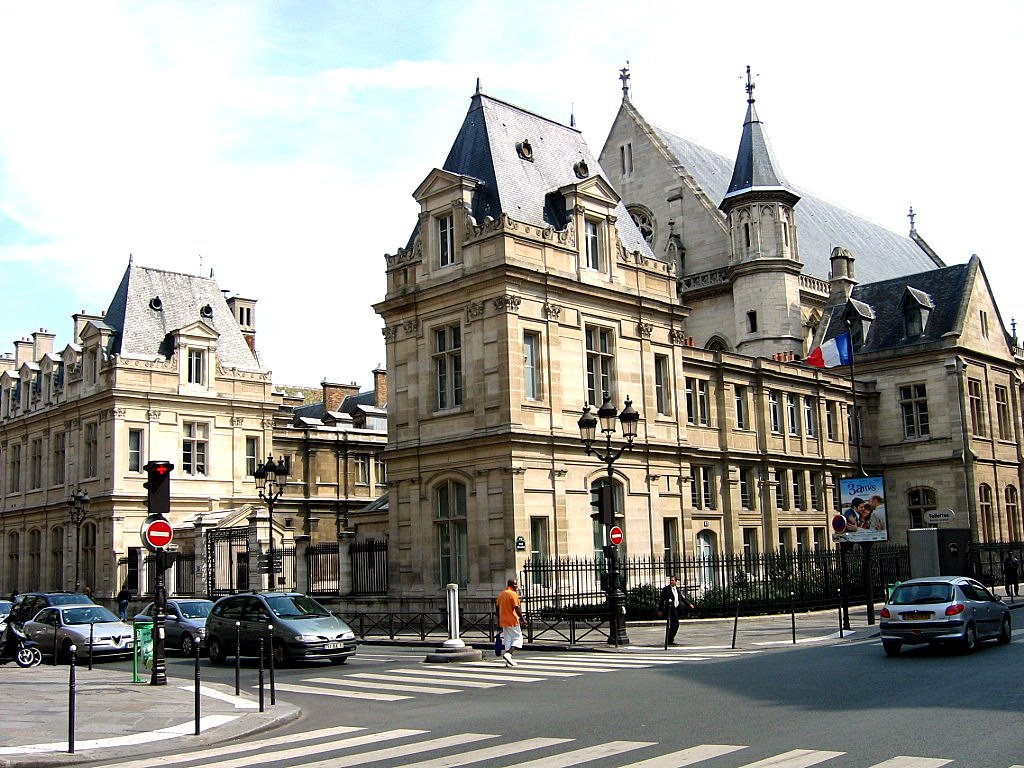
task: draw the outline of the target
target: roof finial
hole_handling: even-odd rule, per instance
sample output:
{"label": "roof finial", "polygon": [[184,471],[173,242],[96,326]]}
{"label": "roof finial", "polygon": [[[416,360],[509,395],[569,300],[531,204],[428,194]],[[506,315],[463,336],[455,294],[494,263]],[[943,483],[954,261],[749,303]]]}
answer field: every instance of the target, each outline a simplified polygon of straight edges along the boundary
{"label": "roof finial", "polygon": [[628,59],[625,67],[620,70],[619,78],[622,82],[623,101],[628,101],[630,98],[630,87],[629,82],[630,78],[629,65]]}
{"label": "roof finial", "polygon": [[915,219],[916,215],[912,206],[912,204],[909,209],[908,217],[910,221],[910,234],[912,235],[916,233],[915,224]]}
{"label": "roof finial", "polygon": [[476,79],[476,84],[475,95],[480,95],[481,93],[481,81],[479,75]]}
{"label": "roof finial", "polygon": [[1011,318],[1011,327],[1012,337],[1015,343],[1017,339],[1017,330],[1016,326],[1017,326],[1015,318]]}
{"label": "roof finial", "polygon": [[574,104],[575,103],[571,103],[570,124],[570,128],[575,128]]}
{"label": "roof finial", "polygon": [[128,261],[129,266],[132,266],[133,262],[133,255],[131,252],[129,255],[129,263]]}
{"label": "roof finial", "polygon": [[752,79],[750,66],[746,65],[746,76],[747,82],[745,88],[749,98],[747,100],[749,104],[753,104],[755,100],[754,101],[753,93],[756,86]]}

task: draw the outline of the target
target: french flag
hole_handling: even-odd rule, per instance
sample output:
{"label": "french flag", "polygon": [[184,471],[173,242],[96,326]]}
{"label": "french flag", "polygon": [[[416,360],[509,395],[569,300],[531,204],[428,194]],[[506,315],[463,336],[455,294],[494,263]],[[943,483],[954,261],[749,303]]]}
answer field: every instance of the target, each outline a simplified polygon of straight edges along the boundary
{"label": "french flag", "polygon": [[809,365],[821,368],[827,368],[850,364],[852,357],[850,333],[842,333],[824,343],[810,352],[804,361]]}

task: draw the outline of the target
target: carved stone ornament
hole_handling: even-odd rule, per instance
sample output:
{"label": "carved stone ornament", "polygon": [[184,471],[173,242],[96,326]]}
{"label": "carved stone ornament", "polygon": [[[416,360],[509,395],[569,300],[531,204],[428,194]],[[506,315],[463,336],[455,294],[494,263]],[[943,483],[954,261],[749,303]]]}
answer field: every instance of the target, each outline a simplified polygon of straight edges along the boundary
{"label": "carved stone ornament", "polygon": [[470,319],[474,319],[483,315],[485,310],[485,303],[481,301],[476,303],[472,301],[467,304],[467,317]]}
{"label": "carved stone ornament", "polygon": [[398,330],[397,326],[386,326],[380,330],[382,330],[382,334],[386,341],[387,342],[392,342],[396,340]]}
{"label": "carved stone ornament", "polygon": [[161,412],[157,410],[148,410],[146,414],[147,420],[152,421],[159,420]]}
{"label": "carved stone ornament", "polygon": [[652,334],[653,328],[653,324],[648,322],[640,321],[637,325],[637,332],[639,336],[646,338],[650,338]]}
{"label": "carved stone ornament", "polygon": [[496,310],[503,310],[507,312],[518,312],[521,302],[521,298],[517,296],[507,295],[495,298],[493,302]]}
{"label": "carved stone ornament", "polygon": [[410,335],[414,334],[418,331],[419,325],[419,320],[414,318],[403,323],[403,329],[405,333]]}
{"label": "carved stone ornament", "polygon": [[127,412],[125,408],[122,407],[112,408],[112,414],[114,418],[124,418]]}
{"label": "carved stone ornament", "polygon": [[240,427],[243,425],[244,419],[241,417],[232,417],[230,422],[232,427]]}
{"label": "carved stone ornament", "polygon": [[684,330],[678,329],[671,329],[669,334],[670,340],[673,344],[683,344],[686,340],[686,334]]}
{"label": "carved stone ornament", "polygon": [[543,309],[544,313],[549,319],[556,320],[560,317],[562,310],[562,306],[552,303],[545,303]]}

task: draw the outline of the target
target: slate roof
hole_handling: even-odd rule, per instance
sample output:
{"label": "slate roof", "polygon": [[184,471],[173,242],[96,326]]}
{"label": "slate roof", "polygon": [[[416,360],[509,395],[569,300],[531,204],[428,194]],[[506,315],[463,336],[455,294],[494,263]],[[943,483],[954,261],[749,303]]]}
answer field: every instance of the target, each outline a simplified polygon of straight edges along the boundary
{"label": "slate roof", "polygon": [[[823,280],[829,278],[831,249],[836,246],[847,248],[855,256],[855,277],[859,282],[868,283],[945,266],[939,259],[934,260],[910,238],[899,235],[789,184],[787,188],[800,195],[801,199],[795,206],[800,258],[804,265],[804,273]],[[733,163],[725,157],[658,127],[652,126],[655,133],[716,207],[729,192],[732,181]]]}
{"label": "slate roof", "polygon": [[[581,160],[586,164],[590,176],[608,178],[591,152],[579,131],[489,96],[478,93],[473,96],[467,115],[444,164],[443,170],[477,179],[483,183],[474,196],[471,213],[481,222],[486,215],[497,219],[503,212],[518,221],[539,226],[550,225],[559,230],[566,226],[565,211],[550,194],[564,186],[581,182],[573,167]],[[623,246],[630,252],[638,251],[650,258],[656,258],[620,201],[616,208],[618,234]],[[520,157],[517,145],[525,140],[530,143],[533,161]]]}
{"label": "slate roof", "polygon": [[[853,289],[852,298],[870,306],[875,316],[864,345],[857,350],[858,354],[901,348],[907,348],[938,342],[947,333],[960,333],[964,308],[969,299],[974,276],[980,265],[978,258],[974,256],[969,262],[892,279],[857,286]],[[922,335],[912,339],[905,338],[903,317],[903,299],[908,289],[925,295],[933,305]],[[845,303],[830,306],[826,311],[827,325],[823,340],[831,339],[846,330],[843,314]]]}
{"label": "slate roof", "polygon": [[[115,332],[111,352],[125,356],[148,358],[168,356],[167,339],[169,334],[200,320],[217,331],[217,356],[220,367],[252,371],[263,370],[250,349],[218,285],[214,279],[134,265],[130,263],[103,319]],[[212,308],[212,317],[201,317],[200,310],[207,305]],[[150,301],[158,296],[161,304],[160,312],[151,308]]]}
{"label": "slate roof", "polygon": [[739,147],[729,188],[723,200],[754,190],[789,190],[789,186],[782,173],[771,149],[762,125],[757,116],[753,99],[749,99]]}

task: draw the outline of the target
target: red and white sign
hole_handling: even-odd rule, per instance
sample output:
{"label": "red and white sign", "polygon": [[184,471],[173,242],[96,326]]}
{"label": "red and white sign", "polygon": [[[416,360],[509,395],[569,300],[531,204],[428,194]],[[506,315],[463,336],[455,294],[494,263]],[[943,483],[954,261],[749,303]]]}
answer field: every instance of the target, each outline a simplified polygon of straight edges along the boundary
{"label": "red and white sign", "polygon": [[623,542],[623,530],[618,526],[613,526],[609,532],[609,543],[617,546]]}
{"label": "red and white sign", "polygon": [[143,526],[141,533],[144,544],[151,550],[166,548],[171,542],[173,538],[173,529],[170,523],[164,519],[156,519],[151,522],[147,521]]}

